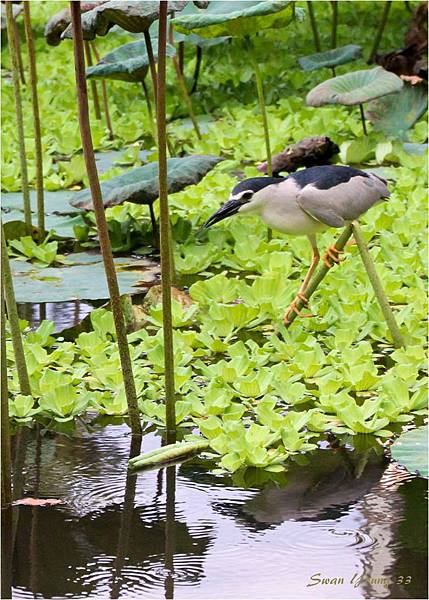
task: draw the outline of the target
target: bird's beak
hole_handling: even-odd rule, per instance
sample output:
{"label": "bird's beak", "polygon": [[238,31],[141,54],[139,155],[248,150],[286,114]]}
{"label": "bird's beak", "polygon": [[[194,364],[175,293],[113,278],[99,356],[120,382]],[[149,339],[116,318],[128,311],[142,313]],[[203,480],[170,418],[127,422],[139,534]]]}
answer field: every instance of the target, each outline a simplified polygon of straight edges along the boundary
{"label": "bird's beak", "polygon": [[242,205],[244,203],[237,199],[230,199],[217,211],[212,215],[208,219],[203,226],[203,229],[207,228],[216,223],[238,212],[239,209]]}

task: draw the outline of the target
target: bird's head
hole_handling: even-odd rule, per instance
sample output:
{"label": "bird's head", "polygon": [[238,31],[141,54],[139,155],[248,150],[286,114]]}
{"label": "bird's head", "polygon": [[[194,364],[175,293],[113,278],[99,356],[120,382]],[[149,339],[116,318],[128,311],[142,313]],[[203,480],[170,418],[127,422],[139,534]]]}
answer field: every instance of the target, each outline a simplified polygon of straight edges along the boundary
{"label": "bird's head", "polygon": [[203,228],[207,228],[216,223],[224,219],[237,213],[258,213],[267,196],[268,186],[277,185],[286,179],[282,177],[257,177],[244,180],[237,184],[232,191],[229,200],[206,221]]}

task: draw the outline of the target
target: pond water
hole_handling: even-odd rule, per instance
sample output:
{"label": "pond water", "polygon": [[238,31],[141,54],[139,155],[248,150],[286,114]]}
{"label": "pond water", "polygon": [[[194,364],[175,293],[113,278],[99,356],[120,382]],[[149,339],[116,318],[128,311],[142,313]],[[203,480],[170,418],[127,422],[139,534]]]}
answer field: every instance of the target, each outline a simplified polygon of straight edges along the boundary
{"label": "pond water", "polygon": [[[14,506],[14,527],[6,525],[2,537],[8,554],[3,562],[3,586],[12,585],[12,598],[103,598],[182,599],[373,598],[427,598],[426,555],[427,551],[425,481],[410,475],[370,447],[360,453],[342,448],[321,450],[291,466],[286,475],[272,474],[271,482],[256,470],[246,472],[245,479],[211,474],[207,465],[199,459],[166,469],[127,474],[127,459],[138,452],[125,425],[77,427],[74,437],[51,433],[43,435],[28,431],[14,437],[15,481],[18,497],[60,498],[64,504],[48,507]],[[146,452],[160,444],[160,438],[150,433],[143,438],[143,447]],[[6,561],[13,554],[9,572]],[[7,547],[14,539],[14,550]]]}

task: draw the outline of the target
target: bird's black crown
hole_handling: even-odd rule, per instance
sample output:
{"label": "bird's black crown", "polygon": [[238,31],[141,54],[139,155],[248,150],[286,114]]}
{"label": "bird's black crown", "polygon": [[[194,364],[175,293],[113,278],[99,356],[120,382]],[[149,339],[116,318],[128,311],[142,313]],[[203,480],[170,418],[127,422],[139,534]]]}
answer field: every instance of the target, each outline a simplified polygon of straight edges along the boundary
{"label": "bird's black crown", "polygon": [[283,177],[258,177],[246,179],[240,182],[233,188],[231,195],[234,196],[244,191],[250,190],[254,192],[259,191],[267,186],[274,184],[279,184],[286,179]]}

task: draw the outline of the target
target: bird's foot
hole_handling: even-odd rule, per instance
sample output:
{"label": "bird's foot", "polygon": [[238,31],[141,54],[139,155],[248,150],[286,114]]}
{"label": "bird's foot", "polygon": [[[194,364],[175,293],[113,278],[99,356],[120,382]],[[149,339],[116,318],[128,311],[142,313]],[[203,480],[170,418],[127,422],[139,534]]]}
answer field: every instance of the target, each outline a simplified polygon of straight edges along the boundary
{"label": "bird's foot", "polygon": [[327,248],[326,252],[322,259],[324,263],[328,268],[332,267],[334,263],[338,264],[339,263],[343,260],[340,256],[344,252],[343,250],[339,250],[334,246],[336,245],[331,245],[331,246]]}
{"label": "bird's foot", "polygon": [[302,292],[298,292],[296,296],[289,306],[286,310],[284,317],[284,323],[287,327],[291,322],[289,318],[292,313],[294,313],[299,317],[303,318],[307,318],[315,316],[314,314],[310,313],[302,313],[298,308],[297,303],[300,302],[303,306],[308,307],[309,303],[308,299],[304,295]]}

